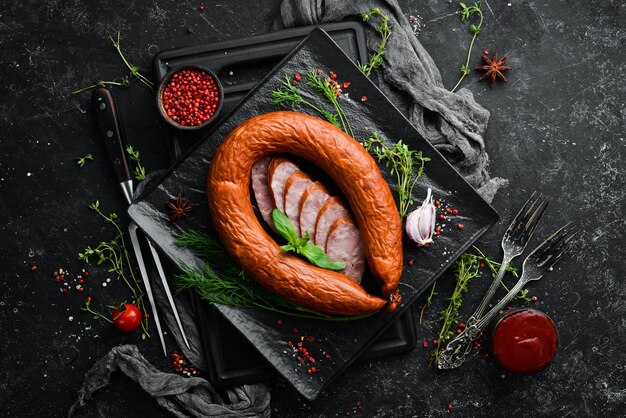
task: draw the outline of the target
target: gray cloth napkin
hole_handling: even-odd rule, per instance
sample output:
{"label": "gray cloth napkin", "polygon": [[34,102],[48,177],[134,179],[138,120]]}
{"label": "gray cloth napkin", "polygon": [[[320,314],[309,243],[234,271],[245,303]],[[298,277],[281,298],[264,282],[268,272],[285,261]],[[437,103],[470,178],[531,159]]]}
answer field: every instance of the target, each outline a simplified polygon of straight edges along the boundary
{"label": "gray cloth napkin", "polygon": [[[383,13],[389,16],[392,34],[387,44],[382,69],[373,72],[371,78],[385,94],[413,124],[417,129],[460,173],[490,203],[499,187],[508,184],[507,180],[500,178],[491,179],[488,173],[489,158],[485,150],[483,136],[488,124],[489,112],[474,101],[472,93],[464,88],[453,94],[443,86],[441,76],[432,59],[416,38],[409,23],[395,0],[354,1],[350,0],[283,0],[281,7],[282,24],[287,27],[342,21],[347,18],[361,19],[362,14],[374,7],[379,7]],[[374,18],[364,23],[372,29],[368,31],[368,48],[376,51],[381,38],[374,30],[379,21]]]}
{"label": "gray cloth napkin", "polygon": [[[468,90],[462,89],[457,93],[451,93],[443,87],[440,74],[433,61],[418,41],[395,0],[373,0],[360,2],[351,0],[284,0],[281,6],[282,25],[288,27],[340,21],[350,17],[358,17],[372,7],[379,7],[390,17],[393,33],[388,43],[382,69],[373,73],[372,78],[379,87],[411,121],[422,135],[431,142],[482,195],[490,202],[499,186],[506,184],[506,180],[498,178],[490,179],[488,172],[488,160],[482,135],[487,127],[489,112],[476,103]],[[70,417],[90,399],[94,392],[109,384],[112,372],[119,370],[135,381],[163,407],[177,417],[265,417],[270,415],[270,398],[268,386],[264,384],[246,385],[226,391],[229,402],[224,401],[208,381],[197,377],[189,378],[160,371],[148,363],[135,346],[126,345],[114,348],[94,365],[87,374],[77,400],[68,412]],[[201,352],[199,335],[190,302],[184,293],[176,296],[177,305],[191,348],[186,349],[156,273],[152,272],[154,292],[159,306],[164,307],[160,317],[189,360],[201,369],[207,366]],[[379,41],[378,35],[370,29],[368,39],[370,49],[375,49]],[[149,183],[149,178],[142,185]]]}

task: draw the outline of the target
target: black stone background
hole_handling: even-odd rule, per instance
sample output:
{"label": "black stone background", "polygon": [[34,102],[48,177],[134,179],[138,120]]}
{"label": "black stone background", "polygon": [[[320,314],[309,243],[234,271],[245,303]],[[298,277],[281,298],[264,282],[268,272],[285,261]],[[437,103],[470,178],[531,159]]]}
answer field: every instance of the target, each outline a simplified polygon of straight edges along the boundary
{"label": "black stone background", "polygon": [[[623,58],[626,15],[623,1],[497,1],[484,2],[485,22],[472,57],[471,68],[480,63],[479,52],[488,49],[509,55],[509,82],[491,89],[472,72],[464,84],[492,114],[486,139],[493,174],[509,181],[492,202],[504,219],[478,242],[486,253],[500,257],[499,239],[518,207],[536,187],[552,196],[554,200],[532,243],[570,219],[584,231],[580,252],[564,260],[554,272],[532,285],[530,294],[539,297],[536,303],[515,302],[511,305],[536,307],[549,314],[559,327],[561,347],[551,366],[536,375],[518,376],[505,373],[491,358],[475,357],[458,370],[439,374],[426,366],[428,350],[420,346],[406,355],[354,366],[333,384],[327,396],[309,404],[296,396],[284,381],[272,383],[272,409],[274,416],[343,416],[357,407],[358,416],[439,416],[448,413],[447,404],[455,405],[452,413],[465,416],[623,416],[626,412],[626,289],[622,235],[625,229],[624,123],[626,119]],[[170,368],[162,356],[157,337],[143,343],[137,335],[124,335],[78,311],[85,294],[62,295],[50,279],[52,271],[61,267],[77,272],[82,266],[75,257],[80,249],[110,235],[111,231],[86,208],[88,204],[99,198],[105,211],[124,214],[125,206],[94,125],[88,94],[73,95],[69,92],[100,78],[109,79],[122,75],[125,69],[105,37],[120,30],[126,56],[149,73],[152,56],[160,50],[268,32],[278,15],[279,0],[207,3],[204,13],[198,11],[199,2],[152,2],[56,0],[42,1],[4,2],[0,14],[0,197],[2,285],[0,289],[0,416],[64,416],[91,365],[115,345],[134,342],[159,369]],[[456,1],[400,1],[406,16],[414,15],[414,32],[438,64],[446,86],[454,86],[469,41],[468,28],[458,20]],[[137,146],[149,171],[168,165],[166,126],[159,120],[151,93],[135,81],[129,88],[116,90],[130,144]],[[80,416],[166,416],[164,411],[127,378],[115,373],[112,385],[99,392]],[[451,274],[439,280],[439,295],[416,331],[420,341],[433,339],[439,326],[438,317],[453,286]],[[125,297],[123,284],[113,283],[103,290],[104,269],[91,267],[94,284],[86,292],[102,301]],[[486,277],[473,282],[461,312],[467,316],[489,284]],[[80,170],[73,159],[92,152],[96,158]]]}

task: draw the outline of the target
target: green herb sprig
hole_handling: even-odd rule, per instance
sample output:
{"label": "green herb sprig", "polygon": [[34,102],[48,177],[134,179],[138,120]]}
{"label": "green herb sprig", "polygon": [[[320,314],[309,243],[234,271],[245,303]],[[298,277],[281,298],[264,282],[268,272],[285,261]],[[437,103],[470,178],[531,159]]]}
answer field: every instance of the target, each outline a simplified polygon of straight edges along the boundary
{"label": "green herb sprig", "polygon": [[93,158],[92,154],[89,153],[82,157],[76,158],[77,165],[82,168],[86,163],[89,160],[93,160]]}
{"label": "green herb sprig", "polygon": [[174,277],[178,292],[193,287],[205,301],[243,308],[257,308],[290,316],[337,321],[361,319],[372,314],[344,317],[332,316],[298,306],[266,290],[248,277],[214,237],[199,231],[185,231],[178,235],[176,242],[178,246],[192,250],[198,256],[206,262],[199,271],[186,266],[182,266],[181,272]]}
{"label": "green herb sprig", "polygon": [[331,104],[332,104],[339,119],[339,123],[341,124],[341,129],[352,137],[354,138],[354,134],[346,116],[338,101],[338,94],[337,89],[339,88],[337,84],[331,81],[326,77],[316,71],[311,71],[306,74],[308,86],[319,93]]}
{"label": "green herb sprig", "polygon": [[93,310],[91,306],[91,301],[90,299],[86,299],[84,303],[83,307],[81,307],[81,311],[90,313],[93,315],[93,319],[99,320],[101,319],[106,321],[110,323],[114,322],[102,313],[98,311]]}
{"label": "green herb sprig", "polygon": [[370,21],[373,16],[380,17],[380,21],[378,25],[375,29],[381,37],[381,40],[376,51],[372,55],[368,63],[364,64],[359,64],[359,67],[365,75],[370,76],[372,71],[382,66],[387,42],[390,37],[392,32],[392,28],[389,24],[390,17],[383,14],[380,8],[373,8],[362,15],[362,19],[366,22]]}
{"label": "green herb sprig", "polygon": [[346,262],[333,262],[324,251],[324,250],[310,242],[308,231],[304,237],[299,237],[293,225],[286,215],[278,209],[272,210],[272,217],[274,225],[279,233],[288,243],[280,247],[281,251],[285,252],[292,251],[305,257],[309,262],[318,267],[333,270],[340,270],[346,267]]}
{"label": "green herb sprig", "polygon": [[480,3],[475,2],[469,6],[461,2],[459,5],[461,7],[460,18],[462,22],[468,21],[472,15],[477,14],[479,15],[479,24],[470,24],[470,32],[472,33],[472,37],[467,54],[466,62],[460,66],[461,76],[457,83],[450,91],[455,92],[465,77],[470,73],[469,64],[472,50],[476,39],[481,30],[483,21],[483,14],[481,8]]}
{"label": "green herb sprig", "polygon": [[[98,199],[97,201],[89,205],[89,208],[94,211],[103,219],[114,228],[116,233],[113,239],[109,241],[101,241],[94,249],[90,246],[86,247],[83,251],[78,254],[79,260],[89,263],[91,257],[97,257],[97,265],[107,263],[109,266],[108,272],[113,273],[117,276],[117,279],[122,279],[131,292],[134,302],[143,313],[142,326],[142,338],[149,336],[148,327],[147,311],[143,301],[144,294],[139,284],[131,267],[131,263],[128,251],[125,244],[124,235],[117,220],[118,216],[115,212],[107,215],[102,212],[100,208],[100,203]],[[88,309],[87,311],[95,315],[96,314]],[[84,308],[90,308],[87,304]]]}
{"label": "green herb sprig", "polygon": [[338,115],[331,112],[321,107],[315,105],[303,97],[300,89],[292,84],[289,76],[285,74],[285,78],[282,80],[279,88],[271,92],[273,104],[279,105],[284,107],[288,106],[294,108],[298,106],[306,106],[321,114],[325,119],[337,127],[341,129],[340,123],[338,119]]}
{"label": "green herb sprig", "polygon": [[133,171],[133,174],[136,180],[141,181],[145,180],[146,174],[146,170],[141,164],[139,151],[130,145],[126,146],[126,152],[127,152],[131,160],[135,162],[136,165]]}
{"label": "green herb sprig", "polygon": [[139,67],[130,63],[129,62],[121,51],[121,43],[120,34],[118,31],[117,38],[109,35],[109,38],[125,65],[129,71],[129,74],[113,81],[108,81],[100,80],[93,84],[79,89],[72,92],[72,94],[77,94],[99,87],[113,86],[128,87],[130,84],[131,79],[136,78],[145,85],[153,92],[155,84],[142,74],[141,75]]}
{"label": "green herb sprig", "polygon": [[[482,262],[490,269],[492,277],[496,276],[501,263],[496,262],[488,257],[477,247],[473,245],[473,249],[477,254],[469,253],[465,253],[454,263],[453,268],[455,273],[456,283],[447,307],[439,313],[442,325],[438,335],[434,350],[431,354],[430,361],[431,364],[436,364],[439,354],[453,334],[451,327],[459,322],[459,310],[463,302],[463,294],[467,292],[468,288],[468,283],[473,279],[481,276],[479,269]],[[420,315],[420,324],[425,309],[430,305],[434,291],[436,283],[434,283],[426,303],[422,308]],[[505,271],[512,274],[514,277],[518,277],[518,271],[514,266],[508,265]],[[526,292],[522,292],[519,294],[525,297],[528,292],[525,288]]]}
{"label": "green herb sprig", "polygon": [[377,133],[372,133],[362,144],[366,150],[376,156],[379,162],[384,163],[387,167],[391,167],[391,174],[396,174],[398,192],[400,203],[399,211],[401,218],[406,217],[409,207],[413,202],[412,191],[417,180],[423,175],[425,163],[431,160],[423,155],[421,151],[410,150],[406,144],[401,140],[393,144],[391,147],[386,144],[384,136],[379,137]]}

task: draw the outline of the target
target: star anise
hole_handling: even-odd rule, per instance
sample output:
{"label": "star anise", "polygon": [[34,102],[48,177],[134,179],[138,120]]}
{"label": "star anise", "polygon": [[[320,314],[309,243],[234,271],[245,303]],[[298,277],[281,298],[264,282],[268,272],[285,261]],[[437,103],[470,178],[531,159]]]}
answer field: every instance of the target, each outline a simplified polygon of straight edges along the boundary
{"label": "star anise", "polygon": [[170,212],[169,218],[171,222],[175,222],[187,216],[193,208],[191,204],[187,201],[182,198],[182,194],[180,192],[176,199],[167,203],[167,206]]}
{"label": "star anise", "polygon": [[505,56],[498,61],[497,52],[495,52],[490,60],[486,55],[482,55],[482,58],[486,64],[475,68],[476,71],[485,71],[485,74],[482,75],[479,80],[481,81],[485,79],[489,79],[490,86],[494,86],[496,82],[497,78],[499,78],[506,82],[507,81],[503,73],[504,71],[511,70],[511,67],[503,65],[506,62],[507,56]]}

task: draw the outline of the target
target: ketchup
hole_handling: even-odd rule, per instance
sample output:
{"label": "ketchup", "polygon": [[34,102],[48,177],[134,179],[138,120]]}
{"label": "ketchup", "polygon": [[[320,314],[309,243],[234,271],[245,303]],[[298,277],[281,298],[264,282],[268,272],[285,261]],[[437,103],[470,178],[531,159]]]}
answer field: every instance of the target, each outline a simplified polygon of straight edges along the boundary
{"label": "ketchup", "polygon": [[502,367],[514,373],[534,373],[545,367],[552,359],[556,353],[558,346],[558,333],[552,320],[545,314],[536,310],[529,309],[512,312],[501,319],[497,324],[493,333],[493,349],[495,357]]}

